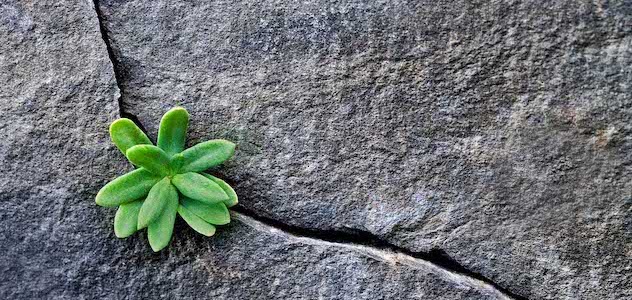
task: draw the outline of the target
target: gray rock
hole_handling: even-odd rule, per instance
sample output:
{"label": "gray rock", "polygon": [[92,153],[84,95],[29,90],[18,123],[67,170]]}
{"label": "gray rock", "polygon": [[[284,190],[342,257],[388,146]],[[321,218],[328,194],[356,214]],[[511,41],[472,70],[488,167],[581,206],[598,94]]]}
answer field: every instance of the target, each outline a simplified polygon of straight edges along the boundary
{"label": "gray rock", "polygon": [[130,169],[129,165],[109,141],[106,127],[120,114],[117,100],[119,93],[94,9],[89,2],[58,1],[54,4],[29,1],[5,1],[0,6],[0,107],[4,113],[0,125],[0,165],[3,171],[0,177],[0,299],[207,299],[327,299],[510,299],[490,284],[400,252],[350,243],[338,243],[293,235],[238,214],[233,224],[225,227],[213,238],[201,237],[178,221],[174,240],[168,249],[157,254],[152,253],[142,233],[121,241],[114,237],[112,226],[114,212],[94,205],[94,195],[104,183]]}
{"label": "gray rock", "polygon": [[[241,215],[233,215],[235,221],[228,227],[222,228],[221,233],[212,240],[192,233],[177,240],[166,255],[186,264],[173,270],[166,270],[156,262],[156,267],[174,275],[171,280],[183,282],[193,278],[199,281],[189,287],[168,292],[169,298],[188,299],[213,298],[226,299],[512,299],[484,283],[446,270],[429,263],[403,254],[350,244],[331,243],[315,239],[294,236]],[[155,298],[159,293],[148,289],[140,295],[130,290],[132,298]],[[173,284],[163,284],[148,276],[145,280],[156,286],[173,286]]]}
{"label": "gray rock", "polygon": [[192,143],[221,136],[239,142],[238,154],[229,167],[218,171],[233,182],[245,209],[290,225],[319,230],[365,232],[415,252],[442,251],[472,272],[480,274],[516,294],[533,299],[627,299],[632,297],[632,163],[631,120],[632,4],[624,1],[421,1],[201,1],[99,1],[116,61],[125,111],[134,114],[154,136],[161,114],[175,104],[182,104],[193,113]]}
{"label": "gray rock", "polygon": [[113,213],[100,211],[94,204],[94,195],[106,181],[124,170],[124,163],[109,144],[108,124],[118,116],[117,98],[119,93],[114,80],[114,74],[100,33],[94,8],[90,2],[64,1],[9,1],[0,3],[0,110],[3,114],[0,124],[0,203],[0,299],[32,299],[55,298],[93,288],[98,289],[87,270],[99,270],[96,261],[115,245],[111,240],[111,220]]}

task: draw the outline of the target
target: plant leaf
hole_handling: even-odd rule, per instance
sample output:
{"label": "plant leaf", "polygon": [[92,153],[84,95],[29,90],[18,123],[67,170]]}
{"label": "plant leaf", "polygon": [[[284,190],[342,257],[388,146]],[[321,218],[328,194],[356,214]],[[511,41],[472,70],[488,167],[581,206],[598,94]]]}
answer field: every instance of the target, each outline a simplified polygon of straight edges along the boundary
{"label": "plant leaf", "polygon": [[169,178],[165,177],[155,185],[151,189],[140,210],[138,217],[138,221],[137,228],[141,229],[146,227],[157,219],[160,215],[167,204],[174,199],[177,203],[178,199],[178,195],[176,189],[171,183]]}
{"label": "plant leaf", "polygon": [[165,176],[171,174],[170,161],[170,157],[161,149],[152,145],[136,145],[127,150],[126,155],[129,160],[134,164],[142,167],[155,174]]}
{"label": "plant leaf", "polygon": [[224,225],[230,223],[230,216],[229,212],[227,208],[223,202],[212,204],[205,203],[191,199],[186,197],[181,197],[181,205],[205,221],[212,224],[217,225]]}
{"label": "plant leaf", "polygon": [[228,200],[228,196],[220,186],[211,180],[197,173],[190,172],[188,173],[180,174],[173,176],[172,182],[182,194],[193,199],[207,203],[216,203]]}
{"label": "plant leaf", "polygon": [[179,215],[189,224],[189,226],[199,233],[209,237],[215,234],[216,229],[213,225],[208,223],[181,205],[178,205],[178,211]]}
{"label": "plant leaf", "polygon": [[121,118],[116,120],[110,125],[109,130],[111,139],[120,151],[125,155],[127,150],[132,147],[136,145],[145,144],[152,144],[148,137],[145,134],[132,120],[125,118]]}
{"label": "plant leaf", "polygon": [[164,114],[161,120],[158,134],[157,145],[162,149],[170,156],[182,152],[184,149],[186,138],[187,129],[189,121],[189,113],[182,107],[175,107]]}
{"label": "plant leaf", "polygon": [[228,208],[235,206],[238,202],[238,198],[236,193],[233,188],[224,181],[221,179],[206,173],[202,173],[202,175],[210,179],[221,187],[227,195],[228,195],[229,199],[224,201],[224,203]]}
{"label": "plant leaf", "polygon": [[167,199],[167,202],[162,212],[158,218],[148,226],[147,235],[151,247],[154,252],[158,252],[169,244],[172,236],[175,220],[177,214],[178,198],[176,197]]}
{"label": "plant leaf", "polygon": [[113,207],[142,198],[147,195],[150,190],[162,177],[155,175],[143,168],[140,168],[125,174],[113,180],[104,186],[98,193],[95,200],[97,205],[108,207]]}
{"label": "plant leaf", "polygon": [[181,153],[180,153],[173,155],[171,158],[170,165],[172,170],[176,173],[181,173],[180,170],[183,163],[183,159],[184,159]]}
{"label": "plant leaf", "polygon": [[132,202],[121,204],[118,209],[115,216],[114,221],[114,229],[115,235],[119,238],[125,238],[130,236],[138,230],[137,225],[138,215],[142,205],[143,205],[143,200],[138,200]]}
{"label": "plant leaf", "polygon": [[222,163],[228,159],[234,154],[235,144],[226,140],[218,139],[201,143],[185,150],[181,153],[183,157],[181,172],[200,172]]}

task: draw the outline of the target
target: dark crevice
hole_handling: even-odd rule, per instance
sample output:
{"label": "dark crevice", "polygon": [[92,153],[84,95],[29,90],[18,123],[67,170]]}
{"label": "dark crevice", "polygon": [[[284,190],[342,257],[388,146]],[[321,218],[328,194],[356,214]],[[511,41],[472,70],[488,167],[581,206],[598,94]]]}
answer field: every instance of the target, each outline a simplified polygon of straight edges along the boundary
{"label": "dark crevice", "polygon": [[93,0],[94,6],[96,12],[102,39],[105,43],[109,59],[111,61],[116,82],[120,95],[118,99],[119,115],[123,118],[127,118],[133,121],[141,130],[147,134],[146,130],[139,120],[138,117],[133,114],[126,111],[124,106],[123,97],[125,94],[125,88],[122,83],[125,71],[115,55],[109,39],[108,31],[104,24],[105,18],[102,13],[99,6],[99,0]]}
{"label": "dark crevice", "polygon": [[465,276],[479,280],[488,284],[509,297],[518,300],[529,300],[525,297],[514,293],[510,291],[477,272],[469,270],[449,256],[446,252],[440,249],[436,249],[429,252],[414,252],[399,246],[394,245],[384,240],[369,232],[360,230],[344,230],[346,231],[332,229],[328,230],[321,230],[306,228],[289,224],[267,217],[258,215],[249,209],[240,205],[230,209],[265,224],[296,236],[342,244],[351,244],[365,246],[383,250],[389,250],[432,263],[451,272],[461,274]]}
{"label": "dark crevice", "polygon": [[[446,270],[479,280],[488,284],[509,297],[518,300],[527,300],[527,298],[516,294],[502,287],[479,273],[469,270],[453,259],[444,251],[440,249],[436,249],[429,252],[415,252],[392,244],[384,240],[369,232],[356,229],[338,230],[321,230],[313,229],[287,224],[269,217],[261,216],[242,206],[236,206],[233,210],[267,225],[291,234],[297,236],[342,244],[351,244],[364,246],[401,253],[412,257],[432,263]],[[108,55],[113,67],[116,83],[119,89],[121,95],[118,100],[119,112],[120,116],[132,120],[143,132],[148,133],[137,116],[126,111],[124,106],[123,97],[125,93],[125,89],[122,83],[125,71],[116,57],[113,50],[108,36],[108,32],[104,24],[104,17],[99,7],[99,0],[93,0],[102,38],[106,46]]]}

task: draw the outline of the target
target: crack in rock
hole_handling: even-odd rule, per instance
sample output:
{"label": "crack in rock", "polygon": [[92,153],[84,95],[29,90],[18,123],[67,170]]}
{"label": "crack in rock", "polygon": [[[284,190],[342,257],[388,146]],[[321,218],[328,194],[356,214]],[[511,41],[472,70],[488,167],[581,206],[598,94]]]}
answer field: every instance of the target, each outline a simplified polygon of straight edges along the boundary
{"label": "crack in rock", "polygon": [[[292,240],[311,245],[322,245],[346,249],[388,264],[394,265],[399,264],[438,274],[447,280],[459,283],[474,289],[485,291],[499,299],[527,300],[527,298],[515,294],[500,286],[489,279],[477,273],[470,271],[448,256],[445,252],[438,250],[427,253],[413,252],[380,239],[371,233],[358,230],[349,231],[327,230],[318,230],[289,225],[273,219],[257,215],[242,206],[237,206],[232,214],[239,221],[252,228],[279,235],[283,235]],[[99,0],[94,0],[94,8],[97,16],[101,37],[105,44],[112,66],[116,83],[120,93],[118,103],[120,116],[132,120],[147,135],[147,131],[137,116],[125,110],[123,98],[125,91],[123,84],[124,70],[117,59],[110,42],[107,30],[104,24],[104,17],[99,8]]]}
{"label": "crack in rock", "polygon": [[123,96],[125,93],[125,89],[123,85],[124,70],[117,59],[110,42],[108,33],[104,23],[104,18],[103,14],[99,8],[99,0],[93,0],[94,7],[97,17],[102,40],[104,41],[110,62],[111,62],[116,84],[119,90],[119,97],[117,100],[119,108],[119,117],[131,119],[146,135],[147,131],[136,115],[126,111],[124,105]]}
{"label": "crack in rock", "polygon": [[487,291],[501,299],[528,300],[524,297],[516,294],[500,286],[486,277],[467,269],[451,258],[441,250],[437,250],[427,253],[414,252],[382,240],[371,233],[359,231],[354,233],[336,230],[317,230],[290,225],[271,218],[259,216],[240,205],[232,208],[236,219],[252,227],[270,232],[285,235],[289,238],[309,244],[319,244],[348,249],[390,264],[401,264],[439,274],[452,281],[464,284],[469,287]]}

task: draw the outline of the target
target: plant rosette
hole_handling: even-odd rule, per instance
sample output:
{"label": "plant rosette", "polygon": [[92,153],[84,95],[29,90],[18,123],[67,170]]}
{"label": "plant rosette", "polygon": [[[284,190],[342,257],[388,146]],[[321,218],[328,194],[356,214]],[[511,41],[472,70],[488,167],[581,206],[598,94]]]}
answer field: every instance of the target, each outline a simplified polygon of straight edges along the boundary
{"label": "plant rosette", "polygon": [[166,247],[170,243],[177,214],[194,230],[206,236],[213,236],[217,225],[224,225],[230,222],[229,208],[238,203],[236,192],[224,181],[203,171],[222,164],[234,154],[235,144],[227,140],[217,139],[201,143],[184,150],[189,119],[189,113],[183,107],[175,107],[167,112],[161,119],[156,146],[154,146],[142,130],[130,119],[122,118],[113,122],[109,129],[111,139],[116,146],[137,169],[110,181],[96,195],[96,204],[105,207],[119,207],[114,219],[114,233],[119,238],[129,237],[137,231],[146,228],[150,247],[156,252]]}

